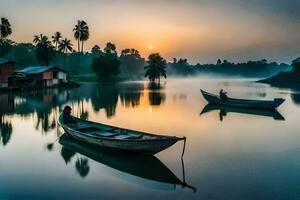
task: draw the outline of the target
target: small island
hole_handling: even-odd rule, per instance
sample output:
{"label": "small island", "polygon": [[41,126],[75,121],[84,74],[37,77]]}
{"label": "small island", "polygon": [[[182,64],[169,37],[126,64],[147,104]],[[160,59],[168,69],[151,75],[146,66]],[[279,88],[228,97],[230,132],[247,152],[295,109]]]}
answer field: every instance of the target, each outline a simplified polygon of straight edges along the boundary
{"label": "small island", "polygon": [[298,58],[292,61],[292,70],[287,72],[280,72],[277,74],[271,77],[257,81],[261,83],[266,83],[271,85],[272,86],[276,87],[291,88],[296,88],[294,89],[300,88],[300,78],[299,80],[300,74],[300,57],[298,57]]}

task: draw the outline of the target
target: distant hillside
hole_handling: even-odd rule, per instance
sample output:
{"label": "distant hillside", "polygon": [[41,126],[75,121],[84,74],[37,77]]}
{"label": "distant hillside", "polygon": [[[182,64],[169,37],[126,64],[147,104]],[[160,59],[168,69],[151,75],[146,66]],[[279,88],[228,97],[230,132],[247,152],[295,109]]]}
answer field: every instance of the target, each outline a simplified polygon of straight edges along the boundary
{"label": "distant hillside", "polygon": [[279,64],[275,62],[268,63],[266,60],[254,61],[250,61],[243,63],[232,63],[225,60],[224,61],[218,60],[216,64],[202,64],[190,65],[186,59],[174,59],[173,63],[168,63],[168,75],[179,76],[205,75],[218,76],[240,77],[255,78],[263,78],[271,76],[281,72],[289,71],[292,67],[290,65],[283,63]]}

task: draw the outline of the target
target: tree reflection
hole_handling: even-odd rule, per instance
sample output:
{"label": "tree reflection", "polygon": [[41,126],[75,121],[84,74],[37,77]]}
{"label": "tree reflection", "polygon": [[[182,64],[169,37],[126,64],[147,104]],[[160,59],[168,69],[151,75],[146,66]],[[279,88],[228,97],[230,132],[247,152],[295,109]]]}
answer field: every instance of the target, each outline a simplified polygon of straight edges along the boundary
{"label": "tree reflection", "polygon": [[0,116],[0,130],[1,132],[0,139],[3,145],[6,146],[10,140],[12,134],[12,130],[13,130],[11,122],[9,122],[5,121],[3,116]]}
{"label": "tree reflection", "polygon": [[160,105],[165,101],[166,97],[164,93],[160,92],[150,92],[149,95],[149,99],[150,105]]}
{"label": "tree reflection", "polygon": [[67,164],[71,161],[72,158],[75,154],[75,152],[71,150],[67,149],[69,148],[62,147],[61,152],[60,152],[63,159],[64,159],[66,165]]}
{"label": "tree reflection", "polygon": [[104,85],[98,85],[95,92],[92,93],[91,99],[93,106],[94,110],[96,111],[100,111],[100,109],[104,109],[108,118],[114,117],[118,100],[118,87],[114,84],[106,84]]}
{"label": "tree reflection", "polygon": [[142,92],[144,89],[144,84],[142,83],[137,82],[137,83],[124,84],[120,86],[120,98],[123,105],[125,105],[125,107],[135,107],[139,105],[141,96],[142,96]]}
{"label": "tree reflection", "polygon": [[88,159],[84,158],[78,158],[75,164],[77,172],[78,172],[81,177],[86,177],[88,174],[90,170],[89,164],[88,163]]}
{"label": "tree reflection", "polygon": [[164,87],[165,86],[159,83],[153,82],[148,84],[149,94],[149,99],[150,105],[160,105],[165,102],[166,96],[164,92],[162,92],[162,90]]}

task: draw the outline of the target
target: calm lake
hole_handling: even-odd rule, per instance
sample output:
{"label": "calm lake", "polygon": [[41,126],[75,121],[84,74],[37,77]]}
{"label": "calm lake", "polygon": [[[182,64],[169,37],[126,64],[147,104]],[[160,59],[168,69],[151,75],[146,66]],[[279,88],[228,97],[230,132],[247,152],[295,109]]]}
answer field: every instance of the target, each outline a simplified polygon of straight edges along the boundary
{"label": "calm lake", "polygon": [[[147,82],[129,82],[107,85],[91,83],[83,83],[81,87],[69,91],[51,90],[30,93],[0,94],[0,186],[0,199],[45,199],[50,198],[93,199],[99,198],[126,199],[300,199],[300,120],[300,95],[287,89],[274,88],[248,80],[230,79],[195,79],[169,79],[160,89],[150,88]],[[170,148],[154,156],[129,156],[117,153],[98,150],[82,144],[58,139],[64,133],[57,123],[61,109],[68,104],[73,108],[73,114],[85,119],[131,129],[165,135],[186,136],[187,140],[182,164],[181,156],[184,142],[178,142]],[[200,94],[200,88],[210,92],[216,93],[222,88],[226,90],[230,96],[253,99],[272,99],[278,97],[285,98],[286,102],[278,109],[278,113],[265,113],[260,111],[226,110],[221,111],[211,107],[205,107],[207,103]],[[252,111],[252,115],[244,113]]]}

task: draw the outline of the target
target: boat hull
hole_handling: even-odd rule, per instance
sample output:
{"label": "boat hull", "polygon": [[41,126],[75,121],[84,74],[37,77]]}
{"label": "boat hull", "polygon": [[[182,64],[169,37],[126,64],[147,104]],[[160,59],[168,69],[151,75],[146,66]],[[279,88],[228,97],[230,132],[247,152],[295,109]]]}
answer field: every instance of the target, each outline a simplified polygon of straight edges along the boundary
{"label": "boat hull", "polygon": [[273,101],[261,100],[251,100],[239,99],[229,98],[225,101],[221,100],[220,97],[201,90],[201,92],[204,98],[210,103],[219,105],[236,107],[245,108],[267,109],[275,109],[282,104],[285,100],[281,98],[275,99]]}
{"label": "boat hull", "polygon": [[[60,119],[60,124],[66,133],[73,138],[79,141],[81,141],[91,145],[96,146],[103,148],[112,149],[120,151],[147,154],[155,154],[173,145],[178,141],[184,139],[173,136],[162,136],[151,134],[135,131],[125,129],[121,129],[124,130],[145,135],[148,135],[150,139],[116,139],[109,137],[102,137],[91,135],[84,134],[81,132],[75,130],[62,123],[61,116]],[[117,127],[107,126],[109,128],[113,128],[118,129]],[[89,122],[89,123],[98,125],[97,123]],[[101,126],[105,126],[102,123]]]}

